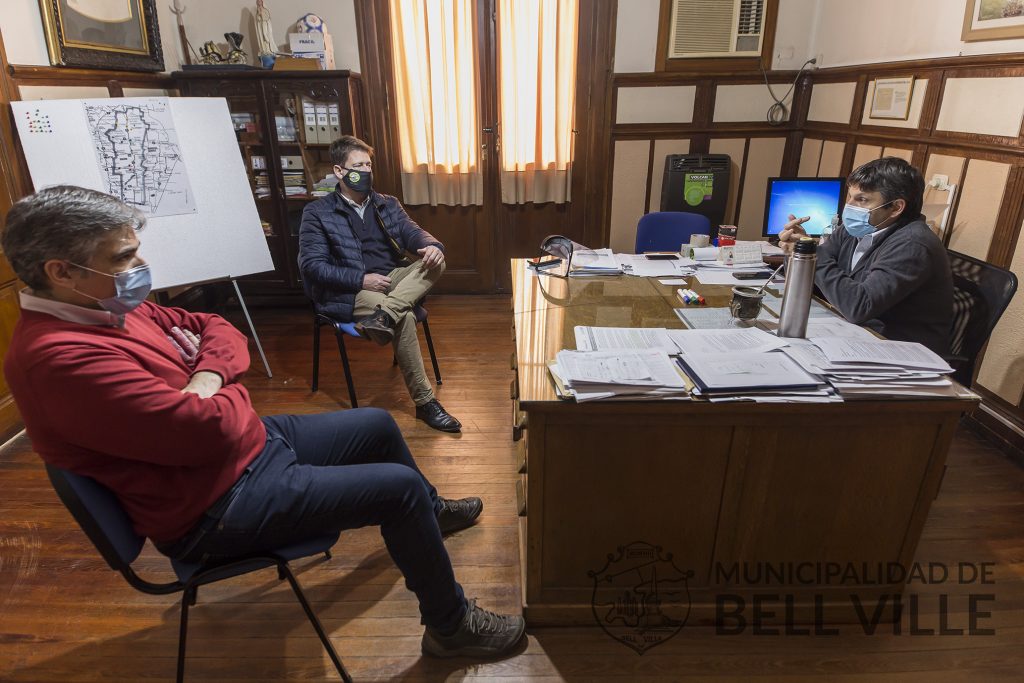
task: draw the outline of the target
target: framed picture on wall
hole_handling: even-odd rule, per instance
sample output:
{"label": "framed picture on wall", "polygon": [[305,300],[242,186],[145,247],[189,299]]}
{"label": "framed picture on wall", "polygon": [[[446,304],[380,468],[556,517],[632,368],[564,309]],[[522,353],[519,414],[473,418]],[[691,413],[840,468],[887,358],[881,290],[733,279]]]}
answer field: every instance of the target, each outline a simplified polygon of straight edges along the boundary
{"label": "framed picture on wall", "polygon": [[39,0],[50,61],[56,66],[144,71],[162,71],[164,66],[156,15],[156,0]]}
{"label": "framed picture on wall", "polygon": [[870,118],[907,120],[909,116],[909,111],[914,81],[914,77],[878,79],[875,82],[869,114]]}
{"label": "framed picture on wall", "polygon": [[1024,3],[1020,0],[967,0],[962,35],[962,40],[966,42],[1020,38],[1024,38]]}

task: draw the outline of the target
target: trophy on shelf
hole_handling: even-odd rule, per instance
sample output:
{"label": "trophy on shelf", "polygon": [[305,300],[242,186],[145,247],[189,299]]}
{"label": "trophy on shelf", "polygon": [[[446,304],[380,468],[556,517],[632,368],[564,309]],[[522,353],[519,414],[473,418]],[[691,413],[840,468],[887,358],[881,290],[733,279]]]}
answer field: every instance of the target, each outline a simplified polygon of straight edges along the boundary
{"label": "trophy on shelf", "polygon": [[230,50],[224,60],[230,64],[247,64],[248,60],[248,56],[245,51],[241,49],[241,43],[244,37],[242,34],[235,32],[228,32],[223,35],[230,46]]}

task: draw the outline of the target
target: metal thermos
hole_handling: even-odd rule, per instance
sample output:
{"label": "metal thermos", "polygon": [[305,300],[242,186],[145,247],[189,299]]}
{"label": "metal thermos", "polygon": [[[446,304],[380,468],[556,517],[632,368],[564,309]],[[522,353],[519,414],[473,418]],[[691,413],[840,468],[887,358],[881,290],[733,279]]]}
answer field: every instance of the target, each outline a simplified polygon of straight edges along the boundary
{"label": "metal thermos", "polygon": [[786,269],[786,283],[778,328],[778,337],[800,338],[805,337],[813,289],[816,263],[816,240],[805,236],[797,242]]}

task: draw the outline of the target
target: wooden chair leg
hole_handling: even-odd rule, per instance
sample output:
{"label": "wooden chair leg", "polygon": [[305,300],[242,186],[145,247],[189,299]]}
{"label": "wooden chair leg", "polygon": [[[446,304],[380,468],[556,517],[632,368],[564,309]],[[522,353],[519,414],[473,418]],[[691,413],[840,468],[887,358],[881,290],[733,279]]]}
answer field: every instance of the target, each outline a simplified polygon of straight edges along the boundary
{"label": "wooden chair leg", "polygon": [[350,398],[350,403],[352,408],[358,408],[355,390],[348,357],[343,337],[344,333],[336,329],[335,334],[342,362],[345,375]]}
{"label": "wooden chair leg", "polygon": [[320,329],[321,325],[319,319],[314,316],[313,331],[313,365],[312,388],[312,392],[318,392],[319,363],[320,357]]}
{"label": "wooden chair leg", "polygon": [[432,364],[437,386],[442,384],[442,380],[429,327],[428,321],[425,318],[422,323],[424,334]]}

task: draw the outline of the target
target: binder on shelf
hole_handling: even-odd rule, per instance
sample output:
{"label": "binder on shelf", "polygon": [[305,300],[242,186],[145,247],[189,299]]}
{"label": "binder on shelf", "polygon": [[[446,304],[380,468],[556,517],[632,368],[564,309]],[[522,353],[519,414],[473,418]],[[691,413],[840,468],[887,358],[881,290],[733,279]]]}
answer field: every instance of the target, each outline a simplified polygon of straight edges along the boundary
{"label": "binder on shelf", "polygon": [[315,144],[320,142],[318,132],[315,103],[309,99],[302,98],[303,124],[303,136],[306,144]]}
{"label": "binder on shelf", "polygon": [[339,105],[335,103],[328,103],[329,125],[329,129],[331,138],[331,142],[341,136],[340,125],[340,120]]}
{"label": "binder on shelf", "polygon": [[315,105],[317,129],[318,142],[322,144],[328,144],[332,141],[330,132],[329,123],[328,105],[325,103],[317,102]]}

